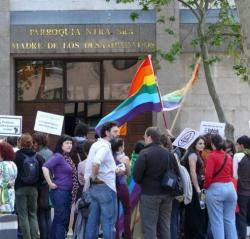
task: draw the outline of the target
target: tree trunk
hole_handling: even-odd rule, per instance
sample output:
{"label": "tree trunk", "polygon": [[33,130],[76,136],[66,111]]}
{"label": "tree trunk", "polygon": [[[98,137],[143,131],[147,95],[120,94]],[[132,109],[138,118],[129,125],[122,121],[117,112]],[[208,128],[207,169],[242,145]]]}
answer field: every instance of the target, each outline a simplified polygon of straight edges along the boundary
{"label": "tree trunk", "polygon": [[201,56],[203,60],[203,63],[206,81],[208,88],[208,90],[214,104],[217,115],[220,122],[225,123],[226,123],[225,134],[226,138],[232,140],[234,140],[234,126],[227,122],[225,114],[221,105],[221,103],[218,95],[216,91],[212,77],[209,63],[207,61],[209,58],[208,52],[207,45],[204,39],[204,20],[203,20],[199,22],[198,31],[198,35],[201,40],[200,41]]}

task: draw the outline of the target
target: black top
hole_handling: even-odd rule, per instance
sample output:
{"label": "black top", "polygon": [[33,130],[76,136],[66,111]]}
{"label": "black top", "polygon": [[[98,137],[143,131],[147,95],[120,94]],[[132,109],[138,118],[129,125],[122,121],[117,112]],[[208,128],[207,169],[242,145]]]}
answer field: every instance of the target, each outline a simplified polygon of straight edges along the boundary
{"label": "black top", "polygon": [[146,146],[140,153],[138,158],[135,163],[133,175],[134,179],[141,187],[141,193],[147,195],[163,195],[168,193],[161,187],[161,181],[165,172],[171,168],[178,170],[178,165],[176,160],[173,154],[162,146],[159,144],[153,143]]}
{"label": "black top", "polygon": [[250,155],[245,155],[240,162],[238,166],[238,193],[239,195],[248,196],[249,198],[250,194]]}
{"label": "black top", "polygon": [[37,183],[30,185],[32,184],[26,184],[21,180],[20,173],[22,171],[23,165],[23,161],[25,158],[26,157],[22,154],[25,154],[29,156],[33,156],[36,152],[31,149],[27,148],[28,149],[21,149],[16,152],[16,156],[14,162],[16,164],[18,172],[17,177],[15,181],[15,185],[14,186],[15,190],[19,188],[28,186],[31,187],[38,187],[44,180],[44,178],[42,170],[42,166],[45,161],[41,155],[37,154],[36,158],[39,164],[40,168],[39,176],[39,180]]}
{"label": "black top", "polygon": [[200,155],[195,152],[190,152],[185,158],[183,162],[183,164],[186,168],[190,175],[190,173],[189,156],[193,154],[195,154],[197,156],[196,167],[196,173],[199,186],[201,187],[203,186],[204,176],[204,172],[203,161]]}

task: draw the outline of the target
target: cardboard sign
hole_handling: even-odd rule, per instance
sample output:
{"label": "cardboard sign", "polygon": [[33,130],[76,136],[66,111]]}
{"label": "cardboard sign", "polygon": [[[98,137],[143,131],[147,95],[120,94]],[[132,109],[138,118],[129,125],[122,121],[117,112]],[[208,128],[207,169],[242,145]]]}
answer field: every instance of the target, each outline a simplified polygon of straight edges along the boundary
{"label": "cardboard sign", "polygon": [[202,121],[200,127],[200,134],[203,135],[208,133],[213,134],[218,134],[223,137],[224,137],[225,133],[225,123],[210,122]]}
{"label": "cardboard sign", "polygon": [[21,136],[22,132],[22,116],[16,116],[0,115],[0,136],[17,136],[17,137]]}
{"label": "cardboard sign", "polygon": [[181,148],[186,149],[194,142],[197,137],[199,137],[200,133],[197,131],[190,128],[185,128],[182,132],[176,139],[173,143],[173,145]]}
{"label": "cardboard sign", "polygon": [[60,115],[53,114],[40,111],[37,111],[37,114],[35,123],[34,130],[37,131],[50,134],[57,135],[61,135],[64,118],[64,116]]}

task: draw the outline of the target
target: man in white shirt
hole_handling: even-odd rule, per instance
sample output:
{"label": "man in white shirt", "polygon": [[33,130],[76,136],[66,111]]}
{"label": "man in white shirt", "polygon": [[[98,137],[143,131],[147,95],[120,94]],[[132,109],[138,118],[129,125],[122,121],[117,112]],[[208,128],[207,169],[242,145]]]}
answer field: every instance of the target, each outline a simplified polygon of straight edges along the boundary
{"label": "man in white shirt", "polygon": [[111,145],[109,141],[114,138],[118,136],[119,130],[118,125],[114,122],[108,122],[104,124],[100,132],[101,138],[91,146],[88,157],[87,158],[85,171],[84,176],[86,184],[85,189],[87,188],[88,183],[90,183],[90,188],[89,188],[91,199],[90,211],[86,227],[85,239],[93,239],[97,238],[99,226],[101,223],[103,234],[105,239],[115,239],[115,226],[117,215],[117,207],[116,184],[116,165],[112,154]]}
{"label": "man in white shirt", "polygon": [[238,202],[240,210],[236,217],[236,223],[238,235],[238,238],[241,239],[246,238],[247,220],[248,209],[248,205],[250,202],[250,138],[246,135],[242,136],[237,139],[237,143],[238,153],[235,154],[233,160],[234,177],[238,180],[238,191],[237,189],[238,197]]}

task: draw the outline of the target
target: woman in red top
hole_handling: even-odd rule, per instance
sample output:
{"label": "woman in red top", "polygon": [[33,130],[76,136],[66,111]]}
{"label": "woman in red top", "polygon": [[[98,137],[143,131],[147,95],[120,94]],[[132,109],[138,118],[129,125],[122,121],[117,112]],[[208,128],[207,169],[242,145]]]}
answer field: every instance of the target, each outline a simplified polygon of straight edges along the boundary
{"label": "woman in red top", "polygon": [[224,151],[225,147],[222,137],[218,135],[211,135],[211,143],[213,150],[209,155],[207,159],[206,167],[205,172],[205,179],[204,188],[208,190],[206,190],[206,197],[208,213],[212,231],[214,239],[237,239],[237,235],[235,223],[235,212],[237,201],[237,195],[232,182],[233,173],[232,160],[231,156]]}

